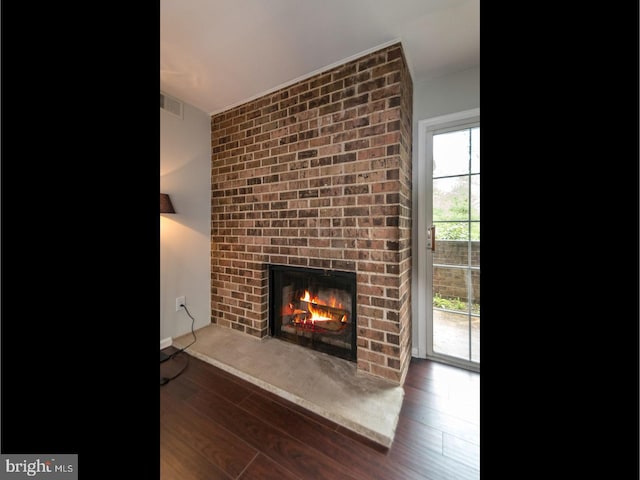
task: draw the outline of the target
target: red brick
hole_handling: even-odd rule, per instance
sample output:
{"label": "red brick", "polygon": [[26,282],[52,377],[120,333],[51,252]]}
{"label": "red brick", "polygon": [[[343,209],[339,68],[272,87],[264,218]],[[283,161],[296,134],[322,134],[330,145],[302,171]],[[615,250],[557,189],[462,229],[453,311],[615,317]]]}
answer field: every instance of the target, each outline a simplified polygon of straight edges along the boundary
{"label": "red brick", "polygon": [[[357,132],[354,130],[350,130],[348,131],[339,133],[335,135],[331,138],[332,143],[337,144],[335,143],[340,143],[348,141],[355,140],[357,137]],[[342,124],[339,125],[342,127]]]}
{"label": "red brick", "polygon": [[329,137],[320,137],[309,140],[309,146],[312,147],[321,147],[325,145],[327,145],[331,143],[331,138]]}
{"label": "red brick", "polygon": [[371,364],[371,373],[373,374],[389,380],[395,383],[400,383],[401,379],[401,375],[399,371],[392,369],[380,366],[376,364]]}
{"label": "red brick", "polygon": [[[363,346],[357,345],[361,347],[358,351],[358,356],[359,360],[385,365],[387,357],[381,354],[373,352],[365,348],[369,345],[361,345]],[[368,343],[367,341],[362,343]]]}

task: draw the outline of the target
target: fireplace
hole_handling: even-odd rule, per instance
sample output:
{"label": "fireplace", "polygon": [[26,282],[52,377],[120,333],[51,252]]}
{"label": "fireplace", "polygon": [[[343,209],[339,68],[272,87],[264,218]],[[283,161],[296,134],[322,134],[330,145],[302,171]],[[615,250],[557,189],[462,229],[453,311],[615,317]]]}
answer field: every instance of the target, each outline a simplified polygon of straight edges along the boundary
{"label": "fireplace", "polygon": [[[270,336],[328,349],[335,349],[355,362],[357,371],[403,383],[412,354],[411,294],[412,168],[412,81],[400,43],[395,43],[216,114],[211,118],[212,154],[211,185],[211,323],[259,338]],[[347,280],[336,272],[355,272],[357,286],[344,288],[353,303],[345,325],[326,323],[322,333],[318,321],[310,325],[307,313],[296,313],[298,322],[291,325],[291,314],[283,315],[282,309],[299,302],[288,290],[315,287],[307,278],[314,278],[318,287],[336,289],[311,270],[298,277],[292,269],[285,283],[279,279],[276,319],[269,312],[274,310],[269,265],[285,265],[331,272],[338,283]],[[273,274],[278,277],[284,273],[275,267]],[[293,307],[308,312],[307,305]]]}
{"label": "fireplace", "polygon": [[286,341],[352,361],[356,362],[356,274],[352,272],[327,270],[279,265],[269,265],[270,300],[269,305],[269,328],[271,336]]}

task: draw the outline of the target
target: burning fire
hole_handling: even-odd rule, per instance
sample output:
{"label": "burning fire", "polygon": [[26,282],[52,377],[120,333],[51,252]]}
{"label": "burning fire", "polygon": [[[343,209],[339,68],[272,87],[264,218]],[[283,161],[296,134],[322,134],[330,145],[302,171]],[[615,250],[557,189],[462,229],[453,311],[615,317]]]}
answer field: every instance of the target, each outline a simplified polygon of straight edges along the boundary
{"label": "burning fire", "polygon": [[335,308],[343,309],[342,303],[339,303],[335,297],[330,297],[329,302],[326,302],[316,296],[312,297],[308,290],[305,290],[305,295],[299,299],[302,301],[308,302],[310,304],[329,306]]}
{"label": "burning fire", "polygon": [[[308,303],[308,310],[311,315],[310,319],[312,323],[328,321],[336,321],[335,315],[332,317],[327,314],[331,313],[325,309],[316,307],[326,306],[338,309],[343,309],[342,304],[338,302],[335,297],[330,297],[328,303],[316,296],[312,296],[308,290],[305,290],[304,296],[300,298],[300,300]],[[344,315],[340,318],[340,322],[346,323],[348,318]]]}
{"label": "burning fire", "polygon": [[311,320],[313,323],[317,321],[330,321],[333,319],[329,317],[324,314],[326,313],[321,310],[314,308],[313,304],[309,303],[308,308],[309,312],[311,315]]}

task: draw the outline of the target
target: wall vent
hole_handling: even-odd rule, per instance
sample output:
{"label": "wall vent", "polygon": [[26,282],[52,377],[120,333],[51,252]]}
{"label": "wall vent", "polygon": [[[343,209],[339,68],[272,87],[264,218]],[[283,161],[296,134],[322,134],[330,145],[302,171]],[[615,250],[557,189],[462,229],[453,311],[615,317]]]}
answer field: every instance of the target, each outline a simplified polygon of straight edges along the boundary
{"label": "wall vent", "polygon": [[175,98],[168,95],[160,91],[160,109],[180,118],[183,118],[183,103]]}

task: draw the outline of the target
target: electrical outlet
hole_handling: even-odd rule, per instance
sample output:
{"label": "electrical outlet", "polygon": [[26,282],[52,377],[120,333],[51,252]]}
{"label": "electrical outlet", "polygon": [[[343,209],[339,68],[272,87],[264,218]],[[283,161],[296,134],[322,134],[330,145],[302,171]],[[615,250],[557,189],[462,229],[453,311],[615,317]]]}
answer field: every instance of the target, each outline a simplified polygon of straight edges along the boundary
{"label": "electrical outlet", "polygon": [[181,305],[186,305],[185,296],[181,296],[176,298],[176,311],[178,311],[182,309]]}

